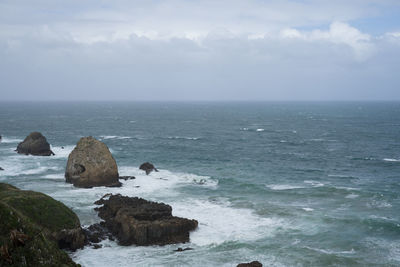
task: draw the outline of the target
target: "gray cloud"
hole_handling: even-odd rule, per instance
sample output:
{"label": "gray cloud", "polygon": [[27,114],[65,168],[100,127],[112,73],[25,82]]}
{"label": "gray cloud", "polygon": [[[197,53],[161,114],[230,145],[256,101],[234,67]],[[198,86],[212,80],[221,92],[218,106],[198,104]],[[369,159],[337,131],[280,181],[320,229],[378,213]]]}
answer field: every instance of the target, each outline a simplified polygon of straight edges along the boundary
{"label": "gray cloud", "polygon": [[[400,78],[394,73],[400,66],[400,34],[395,32],[374,36],[356,29],[348,23],[340,22],[379,14],[394,2],[386,1],[339,1],[334,5],[329,1],[240,1],[201,1],[121,1],[109,2],[53,1],[43,1],[16,5],[11,0],[0,3],[0,86],[3,100],[242,100],[363,100],[400,99]],[[300,30],[305,26],[310,26],[308,30]]]}

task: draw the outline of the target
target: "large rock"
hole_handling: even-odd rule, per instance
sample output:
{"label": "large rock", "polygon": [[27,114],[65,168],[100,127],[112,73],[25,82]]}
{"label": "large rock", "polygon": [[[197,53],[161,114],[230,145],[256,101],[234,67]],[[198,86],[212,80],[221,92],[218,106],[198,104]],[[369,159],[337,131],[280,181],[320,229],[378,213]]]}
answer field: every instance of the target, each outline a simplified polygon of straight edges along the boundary
{"label": "large rock", "polygon": [[189,232],[197,228],[198,221],[172,216],[172,207],[166,204],[148,201],[137,197],[127,197],[119,195],[112,195],[107,199],[101,199],[95,203],[103,206],[95,209],[99,212],[99,216],[105,221],[105,226],[118,238],[120,245],[129,245],[133,244],[140,245],[160,245],[189,242]]}
{"label": "large rock", "polygon": [[28,155],[28,154],[40,156],[47,156],[54,155],[54,154],[50,149],[50,145],[47,141],[45,137],[39,132],[31,132],[24,140],[24,141],[18,144],[16,151],[21,154],[24,154]]}
{"label": "large rock", "polygon": [[80,226],[80,222],[76,214],[63,204],[44,194],[36,192],[20,190],[17,188],[7,184],[0,183],[0,266],[77,266],[61,248],[72,250],[83,247],[86,238],[83,231]]}
{"label": "large rock", "polygon": [[118,181],[119,176],[116,162],[106,145],[92,137],[82,137],[79,141],[74,149],[69,155],[65,175],[66,181],[75,185],[73,186],[87,188],[97,186],[119,186],[122,184]]}

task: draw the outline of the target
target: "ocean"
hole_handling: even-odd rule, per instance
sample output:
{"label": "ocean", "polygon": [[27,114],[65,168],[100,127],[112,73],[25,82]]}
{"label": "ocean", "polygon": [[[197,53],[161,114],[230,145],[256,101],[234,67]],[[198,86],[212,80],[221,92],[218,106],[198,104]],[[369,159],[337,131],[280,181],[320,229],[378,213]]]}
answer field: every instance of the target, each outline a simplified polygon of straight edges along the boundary
{"label": "ocean", "polygon": [[[232,103],[208,102],[179,103],[167,102],[60,102],[56,103],[2,102],[0,106],[0,134],[3,138],[0,144],[0,182],[7,182],[20,188],[43,192],[64,203],[76,213],[85,227],[99,221],[93,203],[107,193],[118,193],[166,203],[172,206],[174,215],[199,220],[199,228],[190,235],[191,243],[161,246],[120,246],[111,240],[103,241],[100,250],[87,247],[70,254],[73,260],[85,266],[235,266],[239,263],[257,260],[267,266],[400,266],[400,102],[236,102]],[[68,156],[79,139],[85,136],[93,136],[107,145],[117,162],[120,175],[133,175],[137,179],[124,181],[121,188],[100,187],[89,189],[76,188],[65,182],[64,173]],[[40,131],[47,139],[56,155],[48,157],[18,155],[15,151],[17,144],[33,131]],[[160,171],[147,176],[137,168],[145,161],[152,162]],[[190,247],[194,250],[174,252],[178,247]]]}

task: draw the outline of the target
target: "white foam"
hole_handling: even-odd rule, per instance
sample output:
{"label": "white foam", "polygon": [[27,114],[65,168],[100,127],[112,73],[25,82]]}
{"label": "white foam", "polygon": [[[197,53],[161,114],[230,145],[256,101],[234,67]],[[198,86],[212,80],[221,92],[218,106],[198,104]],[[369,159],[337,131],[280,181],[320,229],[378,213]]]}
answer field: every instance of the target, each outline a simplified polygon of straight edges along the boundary
{"label": "white foam", "polygon": [[255,130],[258,132],[262,132],[266,130],[265,129],[259,128]]}
{"label": "white foam", "polygon": [[352,193],[348,195],[344,198],[353,199],[359,197],[359,195]]}
{"label": "white foam", "polygon": [[352,248],[351,250],[347,251],[336,251],[324,249],[308,247],[309,246],[305,246],[305,248],[315,251],[325,254],[330,254],[328,255],[334,254],[338,255],[343,254],[354,254],[357,252]]}
{"label": "white foam", "polygon": [[51,150],[53,151],[55,155],[49,157],[50,159],[53,158],[67,158],[70,153],[71,153],[75,146],[76,145],[67,145],[65,146],[54,146],[56,147],[51,146]]}
{"label": "white foam", "polygon": [[314,209],[312,208],[306,207],[301,209],[304,209],[302,210],[309,212],[314,211]]}
{"label": "white foam", "polygon": [[304,183],[309,184],[314,187],[320,187],[324,186],[324,184],[317,181],[309,180],[305,180]]}
{"label": "white foam", "polygon": [[390,162],[400,162],[400,159],[385,158],[384,160],[383,158],[383,161]]}
{"label": "white foam", "polygon": [[241,130],[245,131],[249,131],[249,128],[241,128]]}
{"label": "white foam", "polygon": [[3,143],[18,143],[23,141],[22,139],[12,138],[10,138],[2,136],[2,139],[0,140],[0,144]]}
{"label": "white foam", "polygon": [[187,137],[175,136],[171,136],[167,138],[170,139],[177,139],[192,140],[198,140],[201,138],[199,137]]}
{"label": "white foam", "polygon": [[41,178],[47,179],[62,180],[64,180],[65,179],[64,174],[65,173],[59,173],[55,174],[51,174],[45,175]]}
{"label": "white foam", "polygon": [[273,190],[288,190],[304,188],[303,186],[292,185],[282,184],[273,184],[271,185],[265,185],[269,188]]}
{"label": "white foam", "polygon": [[100,136],[100,138],[104,140],[111,139],[116,139],[120,140],[125,139],[130,139],[133,137],[125,136]]}
{"label": "white foam", "polygon": [[18,173],[16,174],[23,175],[29,175],[38,174],[46,172],[50,170],[56,170],[54,171],[60,170],[60,167],[58,167],[42,166],[38,168],[28,169]]}
{"label": "white foam", "polygon": [[285,222],[281,219],[273,218],[264,218],[257,215],[248,209],[231,208],[227,202],[221,203],[214,203],[207,200],[191,199],[173,203],[173,214],[177,216],[195,219],[199,222],[198,229],[191,233],[190,238],[191,242],[199,246],[214,245],[229,241],[248,241],[255,240],[269,236],[273,236],[281,227],[285,226]]}

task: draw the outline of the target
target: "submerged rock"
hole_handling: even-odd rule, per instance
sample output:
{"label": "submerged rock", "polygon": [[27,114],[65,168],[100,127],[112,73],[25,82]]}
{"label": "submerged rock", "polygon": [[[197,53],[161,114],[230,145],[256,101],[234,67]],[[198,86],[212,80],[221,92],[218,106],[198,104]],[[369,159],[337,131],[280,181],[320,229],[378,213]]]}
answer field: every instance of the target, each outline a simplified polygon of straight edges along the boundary
{"label": "submerged rock", "polygon": [[23,142],[19,143],[16,150],[19,154],[24,154],[28,155],[28,154],[40,156],[46,156],[55,155],[50,149],[50,145],[47,141],[45,137],[39,132],[32,132],[25,138]]}
{"label": "submerged rock", "polygon": [[119,176],[120,181],[121,180],[125,180],[126,181],[127,180],[136,179],[135,176]]}
{"label": "submerged rock", "polygon": [[183,248],[179,247],[179,248],[173,251],[177,252],[181,252],[191,250],[193,250],[193,248],[187,247],[188,248]]}
{"label": "submerged rock", "polygon": [[189,242],[189,232],[197,228],[198,222],[194,220],[172,216],[172,207],[166,204],[148,201],[137,197],[127,197],[119,195],[111,195],[108,200],[103,198],[96,202],[96,204],[103,204],[103,206],[95,209],[99,212],[99,217],[105,220],[105,225],[117,238],[121,245],[160,245]]}
{"label": "submerged rock", "polygon": [[153,171],[159,172],[158,171],[154,166],[154,165],[148,162],[144,162],[146,163],[141,164],[139,168],[140,169],[145,171],[147,176],[149,174]]}
{"label": "submerged rock", "polygon": [[69,155],[65,173],[66,182],[71,183],[77,187],[90,188],[96,186],[102,186],[117,187],[122,185],[118,180],[119,176],[116,162],[107,146],[103,143],[90,136],[81,138],[74,149]]}
{"label": "submerged rock", "polygon": [[238,267],[260,267],[264,266],[259,262],[257,261],[253,261],[249,263],[241,263],[236,266]]}
{"label": "submerged rock", "polygon": [[85,236],[80,226],[80,222],[76,214],[63,204],[44,194],[36,192],[20,190],[17,188],[8,184],[0,183],[0,266],[77,266],[61,248],[73,250],[83,247],[85,240]]}

